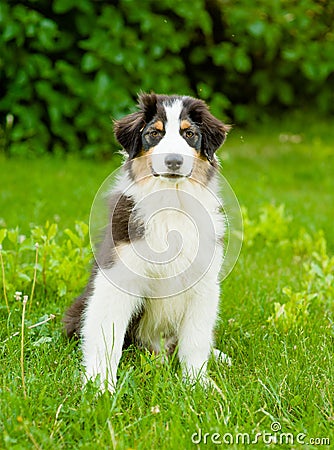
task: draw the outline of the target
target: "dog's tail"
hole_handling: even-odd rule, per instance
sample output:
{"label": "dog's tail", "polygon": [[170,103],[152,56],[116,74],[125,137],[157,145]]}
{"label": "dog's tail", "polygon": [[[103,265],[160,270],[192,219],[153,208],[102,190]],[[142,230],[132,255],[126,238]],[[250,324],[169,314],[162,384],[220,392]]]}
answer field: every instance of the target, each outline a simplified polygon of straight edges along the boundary
{"label": "dog's tail", "polygon": [[87,298],[84,293],[76,299],[66,312],[63,318],[64,330],[68,338],[80,339],[81,334],[82,320],[84,311],[86,306]]}

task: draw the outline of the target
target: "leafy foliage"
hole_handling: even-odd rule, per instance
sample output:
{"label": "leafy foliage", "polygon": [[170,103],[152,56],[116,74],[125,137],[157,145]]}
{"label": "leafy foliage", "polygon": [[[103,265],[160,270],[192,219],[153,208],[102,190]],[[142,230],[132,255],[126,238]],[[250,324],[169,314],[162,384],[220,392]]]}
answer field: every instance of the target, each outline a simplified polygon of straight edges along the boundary
{"label": "leafy foliage", "polygon": [[294,249],[298,263],[304,260],[303,265],[303,275],[301,281],[301,291],[294,290],[290,287],[284,287],[283,292],[288,298],[286,303],[281,304],[277,302],[274,305],[274,314],[269,317],[268,321],[273,325],[286,332],[290,328],[297,328],[301,329],[305,328],[308,324],[307,318],[311,310],[319,309],[333,312],[334,284],[334,257],[329,256],[326,249],[326,241],[322,232],[318,232],[314,237],[310,236],[305,230],[301,230],[297,239],[293,241],[292,245]]}
{"label": "leafy foliage", "polygon": [[272,204],[261,206],[258,220],[256,221],[250,219],[246,208],[243,208],[243,219],[245,230],[245,244],[248,246],[252,246],[256,240],[261,239],[269,246],[276,245],[286,245],[287,241],[288,229],[289,224],[291,221],[291,217],[286,216],[284,203],[278,206]]}
{"label": "leafy foliage", "polygon": [[334,257],[329,255],[327,251],[327,243],[322,230],[310,236],[304,229],[300,229],[297,237],[293,237],[289,229],[292,217],[286,215],[284,205],[275,206],[271,204],[260,208],[259,217],[255,220],[250,220],[247,210],[243,208],[245,231],[245,245],[249,247],[257,245],[269,248],[274,246],[283,250],[292,248],[295,265],[303,267],[299,282],[300,288],[293,288],[289,285],[282,288],[285,302],[274,301],[274,313],[268,317],[268,322],[279,330],[286,333],[290,329],[301,330],[308,326],[308,316],[312,310],[326,311],[329,315],[333,315],[334,281]]}
{"label": "leafy foliage", "polygon": [[47,151],[58,153],[82,151],[87,155],[110,155],[114,146],[110,116],[116,118],[128,111],[132,106],[137,92],[155,90],[159,92],[193,94],[209,101],[215,114],[221,117],[226,113],[236,122],[249,121],[260,114],[287,107],[315,104],[316,108],[326,112],[333,111],[334,35],[332,29],[333,3],[314,0],[304,0],[297,2],[260,0],[252,4],[248,1],[193,0],[190,5],[178,0],[144,1],[120,0],[116,2],[39,0],[32,2],[1,2],[0,9],[0,124],[0,145],[12,154],[37,154]]}
{"label": "leafy foliage", "polygon": [[88,274],[87,268],[92,256],[90,249],[88,235],[88,225],[82,222],[76,222],[75,231],[66,228],[63,236],[59,233],[57,224],[47,222],[44,226],[33,226],[29,236],[20,235],[19,228],[8,230],[4,228],[0,230],[0,241],[4,275],[1,280],[1,287],[3,291],[3,283],[8,295],[9,301],[13,301],[16,291],[30,294],[34,276],[36,280],[36,296],[55,295],[59,298],[69,294],[73,296],[78,293],[78,289],[82,287]]}

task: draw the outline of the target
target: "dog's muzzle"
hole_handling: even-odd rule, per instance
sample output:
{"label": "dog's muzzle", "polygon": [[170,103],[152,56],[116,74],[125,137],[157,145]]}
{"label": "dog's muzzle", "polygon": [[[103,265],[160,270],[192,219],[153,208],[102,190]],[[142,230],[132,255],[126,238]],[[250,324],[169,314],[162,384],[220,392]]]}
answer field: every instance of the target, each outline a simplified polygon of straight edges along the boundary
{"label": "dog's muzzle", "polygon": [[[152,172],[154,176],[161,176],[165,178],[174,178],[190,177],[192,170],[192,161],[185,161],[185,156],[178,153],[169,153],[167,154],[163,154],[153,155],[152,162]],[[187,157],[191,160],[192,158]]]}

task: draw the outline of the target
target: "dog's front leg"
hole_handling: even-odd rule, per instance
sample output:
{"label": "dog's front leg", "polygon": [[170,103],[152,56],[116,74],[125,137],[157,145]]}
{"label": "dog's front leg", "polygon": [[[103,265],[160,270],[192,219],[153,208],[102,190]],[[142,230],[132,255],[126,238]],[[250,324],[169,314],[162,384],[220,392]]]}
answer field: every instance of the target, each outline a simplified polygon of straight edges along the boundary
{"label": "dog's front leg", "polygon": [[83,345],[83,355],[86,379],[94,379],[99,376],[100,386],[102,390],[108,389],[110,392],[114,392],[117,378],[117,369],[121,357],[124,338],[128,324],[139,302],[139,299],[123,292],[118,289],[102,274],[98,272],[94,284],[94,291],[92,295],[88,300],[87,308],[84,315],[82,331]]}
{"label": "dog's front leg", "polygon": [[199,381],[205,384],[209,381],[206,374],[207,364],[213,343],[213,329],[216,321],[219,298],[219,286],[214,283],[209,292],[196,292],[188,305],[187,313],[185,314],[179,330],[179,338],[178,336],[179,348],[178,355],[182,367],[183,377],[185,381],[195,382]]}

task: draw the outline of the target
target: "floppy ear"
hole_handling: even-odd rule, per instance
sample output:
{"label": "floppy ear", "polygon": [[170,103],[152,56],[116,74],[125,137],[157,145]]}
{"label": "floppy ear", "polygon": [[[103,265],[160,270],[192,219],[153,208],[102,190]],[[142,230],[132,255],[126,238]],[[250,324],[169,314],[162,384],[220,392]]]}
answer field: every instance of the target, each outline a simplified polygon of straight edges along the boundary
{"label": "floppy ear", "polygon": [[227,134],[231,127],[231,126],[224,124],[216,118],[208,111],[203,115],[202,120],[202,124],[200,127],[202,135],[202,151],[210,162],[214,159],[214,154],[219,147],[224,143]]}
{"label": "floppy ear", "polygon": [[156,94],[143,94],[145,93],[139,95],[138,102],[139,111],[133,113],[121,119],[114,122],[114,129],[116,138],[129,155],[129,158],[132,159],[141,151],[142,145],[141,133],[146,124],[153,118],[156,112]]}
{"label": "floppy ear", "polygon": [[129,154],[129,158],[132,159],[135,155],[139,153],[141,149],[141,130],[145,125],[144,115],[140,110],[127,116],[121,119],[114,122],[114,129],[115,135],[118,141],[126,151]]}
{"label": "floppy ear", "polygon": [[213,160],[215,151],[224,143],[228,131],[230,130],[231,126],[224,124],[212,115],[204,101],[197,99],[189,99],[189,114],[191,119],[199,126],[202,136],[202,140],[201,151],[211,163]]}

